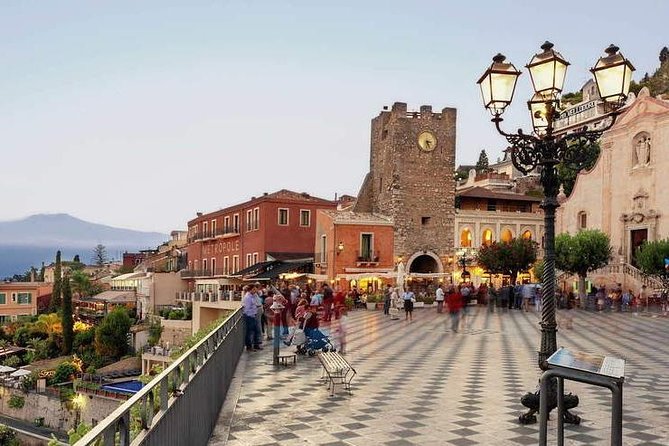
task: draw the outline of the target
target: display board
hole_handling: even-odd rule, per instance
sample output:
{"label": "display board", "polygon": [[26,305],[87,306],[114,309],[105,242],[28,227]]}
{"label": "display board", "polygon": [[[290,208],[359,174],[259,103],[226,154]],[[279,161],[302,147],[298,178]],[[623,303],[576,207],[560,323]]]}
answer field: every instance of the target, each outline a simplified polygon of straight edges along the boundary
{"label": "display board", "polygon": [[577,352],[569,350],[565,348],[561,348],[548,358],[548,364],[553,366],[573,369],[615,378],[620,378],[624,377],[625,361],[624,359],[608,356],[598,355],[582,352]]}

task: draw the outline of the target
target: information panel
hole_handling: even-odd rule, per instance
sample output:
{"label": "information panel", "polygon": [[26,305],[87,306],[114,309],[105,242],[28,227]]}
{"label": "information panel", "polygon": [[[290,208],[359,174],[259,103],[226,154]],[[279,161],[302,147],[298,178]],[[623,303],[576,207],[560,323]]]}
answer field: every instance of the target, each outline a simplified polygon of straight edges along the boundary
{"label": "information panel", "polygon": [[618,358],[607,356],[590,354],[583,352],[575,352],[565,348],[561,348],[548,358],[548,364],[553,366],[579,370],[587,372],[616,378],[620,378],[624,377],[625,360]]}

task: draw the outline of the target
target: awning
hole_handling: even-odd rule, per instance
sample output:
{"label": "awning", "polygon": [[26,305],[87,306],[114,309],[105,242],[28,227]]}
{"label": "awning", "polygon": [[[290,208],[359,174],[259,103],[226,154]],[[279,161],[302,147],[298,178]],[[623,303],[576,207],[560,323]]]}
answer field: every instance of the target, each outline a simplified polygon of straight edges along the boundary
{"label": "awning", "polygon": [[373,279],[396,279],[396,273],[390,272],[370,272],[368,273],[353,273],[341,274],[336,276],[336,280],[344,279],[347,280]]}
{"label": "awning", "polygon": [[289,273],[310,273],[314,264],[310,261],[308,262],[280,262],[267,268],[265,271],[253,277],[246,279],[249,280],[273,280],[278,279],[281,275]]}
{"label": "awning", "polygon": [[83,302],[88,301],[92,301],[112,303],[126,303],[135,302],[136,300],[135,291],[113,291],[105,291],[90,298],[86,299],[80,299],[79,301]]}
{"label": "awning", "polygon": [[240,278],[250,276],[254,276],[263,272],[268,268],[274,264],[278,264],[282,262],[274,260],[270,261],[260,262],[248,267],[241,270],[230,276],[236,278]]}

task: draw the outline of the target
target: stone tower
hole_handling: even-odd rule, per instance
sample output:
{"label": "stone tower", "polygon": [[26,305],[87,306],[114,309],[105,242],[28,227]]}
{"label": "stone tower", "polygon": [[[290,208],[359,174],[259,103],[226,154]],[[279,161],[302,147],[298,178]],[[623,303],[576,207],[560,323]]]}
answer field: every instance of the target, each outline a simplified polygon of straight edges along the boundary
{"label": "stone tower", "polygon": [[445,259],[453,252],[454,222],[455,214],[454,207],[455,185],[454,178],[455,160],[456,108],[445,108],[440,112],[433,112],[431,106],[421,106],[419,112],[407,112],[407,104],[397,102],[388,112],[387,107],[372,120],[370,169],[361,188],[355,210],[361,212],[375,212],[392,217],[395,225],[394,254],[402,257],[408,272],[444,272]]}

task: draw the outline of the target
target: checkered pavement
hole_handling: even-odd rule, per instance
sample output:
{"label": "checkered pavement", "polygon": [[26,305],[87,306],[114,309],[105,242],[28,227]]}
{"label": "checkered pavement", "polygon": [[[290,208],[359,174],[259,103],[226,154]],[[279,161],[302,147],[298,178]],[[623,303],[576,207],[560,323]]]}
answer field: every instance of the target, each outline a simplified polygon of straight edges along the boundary
{"label": "checkered pavement", "polygon": [[[275,369],[272,365],[271,346],[261,352],[245,353],[237,370],[238,386],[231,386],[219,423],[210,440],[210,446],[311,445],[383,445],[392,446],[415,445],[529,445],[538,443],[538,425],[518,425],[518,416],[526,409],[518,402],[524,393],[536,388],[540,372],[535,361],[540,337],[538,313],[514,310],[492,313],[481,307],[474,310],[463,323],[458,333],[451,332],[449,314],[437,314],[433,308],[416,309],[413,322],[391,320],[380,311],[355,311],[350,313],[346,357],[359,373],[352,383],[352,396],[338,387],[336,397],[331,397],[320,379],[321,369],[317,358],[299,356],[297,365]],[[558,345],[578,350],[621,357],[627,359],[624,392],[624,445],[669,446],[669,319],[639,316],[629,313],[589,313],[573,310],[573,329],[558,332]],[[566,445],[609,445],[610,391],[567,381],[566,389],[579,395],[581,403],[573,412],[583,417],[581,426],[566,426]],[[549,426],[550,441],[555,442],[555,420]]]}

